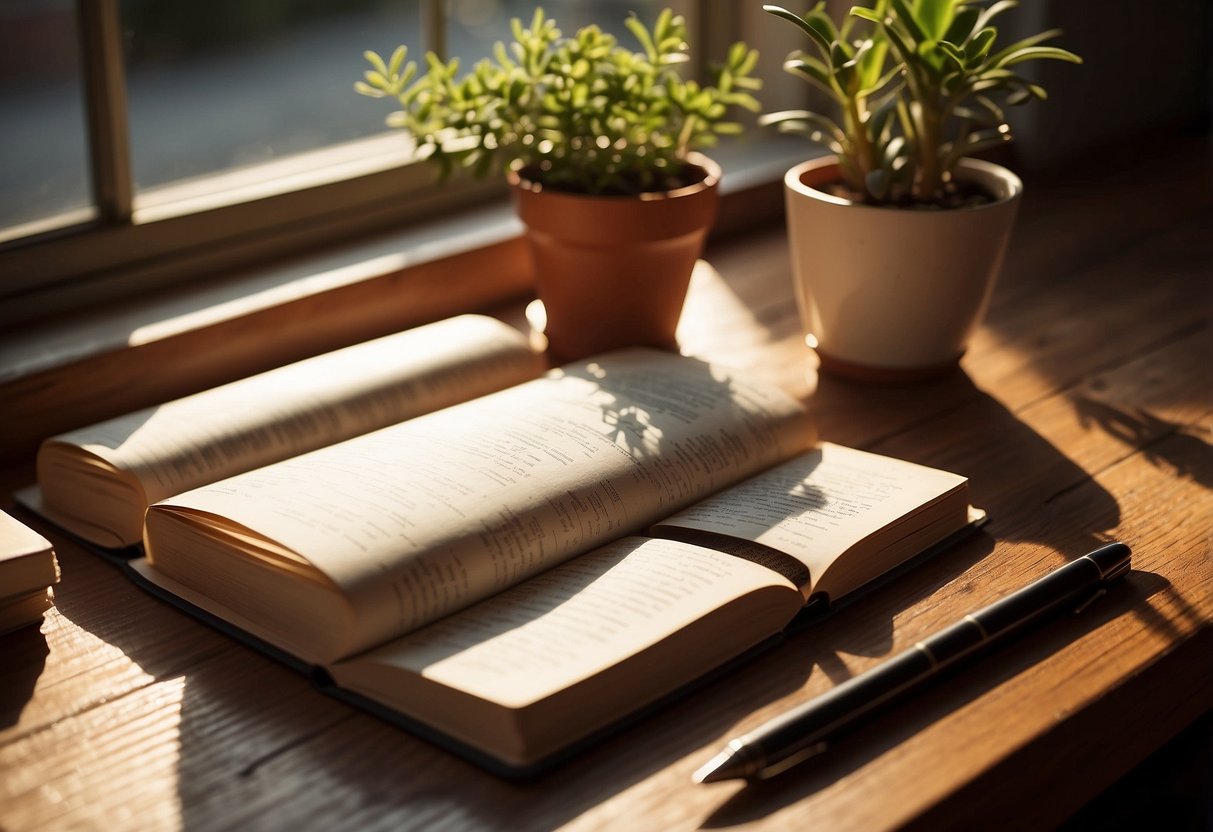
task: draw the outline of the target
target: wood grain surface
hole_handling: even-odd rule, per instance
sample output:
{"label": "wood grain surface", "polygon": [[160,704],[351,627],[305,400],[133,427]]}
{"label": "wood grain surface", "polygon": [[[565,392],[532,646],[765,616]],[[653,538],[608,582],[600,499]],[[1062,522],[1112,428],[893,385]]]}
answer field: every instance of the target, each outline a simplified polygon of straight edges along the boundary
{"label": "wood grain surface", "polygon": [[[1167,164],[1132,154],[1028,182],[1027,196],[990,314],[954,376],[925,385],[875,388],[818,375],[797,323],[784,232],[776,228],[715,244],[695,277],[680,336],[685,352],[739,366],[783,384],[809,403],[823,438],[954,470],[971,478],[974,502],[991,513],[986,530],[737,671],[601,743],[550,774],[525,783],[509,783],[314,690],[308,681],[141,593],[112,568],[39,523],[59,551],[64,579],[44,626],[0,637],[0,829],[697,829],[1042,828],[1063,820],[1213,705],[1213,436],[1213,192],[1206,140],[1168,148]],[[954,620],[1114,537],[1133,547],[1133,573],[1084,611],[1036,629],[865,724],[825,755],[766,784],[694,786],[690,774],[728,739],[876,664]],[[27,460],[0,476],[6,494],[33,477]]]}

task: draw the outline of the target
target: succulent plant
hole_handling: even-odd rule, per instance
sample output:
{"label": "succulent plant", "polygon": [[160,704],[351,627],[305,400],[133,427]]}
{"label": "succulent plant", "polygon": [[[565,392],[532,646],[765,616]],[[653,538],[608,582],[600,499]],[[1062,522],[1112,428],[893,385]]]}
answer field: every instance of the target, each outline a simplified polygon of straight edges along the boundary
{"label": "succulent plant", "polygon": [[388,117],[388,125],[405,129],[447,175],[457,166],[468,166],[483,176],[498,163],[520,165],[547,187],[591,194],[629,194],[665,190],[686,183],[688,152],[714,145],[719,135],[741,132],[741,125],[727,119],[731,105],[757,111],[760,106],[751,93],[762,83],[751,76],[758,54],[741,43],[733,44],[723,65],[711,68],[712,82],[706,86],[680,76],[678,68],[688,60],[685,21],[666,8],[649,30],[633,15],[625,23],[638,43],[639,52],[621,46],[612,35],[593,25],[579,29],[573,37],[564,37],[553,21],[537,8],[529,28],[514,18],[512,44],[497,43],[492,55],[461,76],[458,58],[445,62],[432,53],[426,56],[427,71],[420,78],[403,45],[386,60],[369,50],[365,55],[372,67],[354,87],[363,95],[394,98],[402,108]]}
{"label": "succulent plant", "polygon": [[1067,50],[1042,44],[1060,34],[1053,29],[1002,47],[996,46],[995,17],[1017,6],[1015,0],[982,3],[963,0],[878,0],[871,6],[855,6],[839,26],[825,13],[822,1],[802,16],[778,6],[764,6],[764,10],[796,25],[807,35],[817,54],[794,53],[785,63],[785,69],[826,92],[838,113],[830,115],[802,109],[769,114],[760,120],[788,132],[805,134],[837,155],[847,185],[871,204],[947,204],[954,189],[953,171],[961,158],[1012,140],[1003,107],[1046,97],[1046,91],[1013,69],[1026,61],[1049,58],[1081,64],[1081,58]]}

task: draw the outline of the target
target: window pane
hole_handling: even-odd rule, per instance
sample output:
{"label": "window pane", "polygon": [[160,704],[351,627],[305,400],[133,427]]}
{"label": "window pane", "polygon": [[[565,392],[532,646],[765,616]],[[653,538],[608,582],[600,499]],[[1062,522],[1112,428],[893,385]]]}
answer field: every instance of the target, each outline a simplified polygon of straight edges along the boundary
{"label": "window pane", "polygon": [[173,0],[120,0],[127,62],[133,174],[138,190],[268,161],[385,131],[384,118],[389,109],[352,91],[367,65],[361,54],[367,48],[387,54],[401,41],[419,51],[421,35],[419,0],[214,0],[207,2],[177,2]]}
{"label": "window pane", "polygon": [[548,17],[555,20],[564,35],[569,36],[584,26],[595,24],[605,31],[614,35],[629,48],[640,49],[623,22],[633,12],[647,25],[651,25],[660,9],[670,3],[656,0],[546,0],[540,4],[527,0],[446,0],[448,54],[460,57],[463,68],[468,68],[476,60],[489,54],[496,41],[511,42],[510,20],[517,17],[528,26],[537,5],[541,5]]}
{"label": "window pane", "polygon": [[11,227],[50,219],[66,213],[78,214],[92,206],[75,11],[71,0],[28,0],[0,3],[0,238]]}

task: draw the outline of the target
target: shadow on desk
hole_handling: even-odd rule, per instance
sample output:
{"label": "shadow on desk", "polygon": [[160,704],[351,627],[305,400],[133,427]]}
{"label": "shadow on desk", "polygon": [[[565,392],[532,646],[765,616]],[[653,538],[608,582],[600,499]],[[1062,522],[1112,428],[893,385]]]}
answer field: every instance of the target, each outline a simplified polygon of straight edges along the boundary
{"label": "shadow on desk", "polygon": [[49,650],[46,639],[38,626],[28,626],[0,636],[0,652],[5,658],[0,664],[0,730],[18,724],[22,711],[33,695],[38,680],[45,666]]}
{"label": "shadow on desk", "polygon": [[[1213,490],[1213,448],[1190,427],[1161,418],[1140,407],[1118,407],[1085,395],[1073,397],[1074,410],[1082,423],[1096,425],[1110,436],[1114,437],[1129,447],[1140,449],[1144,457],[1153,465],[1171,470],[1175,476],[1192,480],[1206,489]],[[1163,438],[1170,438],[1168,442],[1159,442]]]}
{"label": "shadow on desk", "polygon": [[1060,832],[1087,832],[1091,830],[1133,830],[1156,829],[1183,830],[1213,830],[1213,711],[1210,711],[1068,820],[1059,828]]}
{"label": "shadow on desk", "polygon": [[995,399],[978,388],[964,371],[959,370],[934,382],[905,387],[873,386],[822,375],[814,382],[809,407],[819,425],[822,438],[958,473],[969,478],[972,502],[990,513],[989,533],[999,541],[1038,544],[1064,556],[1053,564],[1080,556],[1108,541],[1105,532],[1117,527],[1122,519],[1117,501],[1090,473]]}

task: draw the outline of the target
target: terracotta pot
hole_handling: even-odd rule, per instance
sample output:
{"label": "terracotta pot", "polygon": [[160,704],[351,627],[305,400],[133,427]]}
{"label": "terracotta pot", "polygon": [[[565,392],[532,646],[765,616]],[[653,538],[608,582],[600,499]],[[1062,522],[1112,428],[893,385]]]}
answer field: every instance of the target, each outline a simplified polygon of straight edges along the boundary
{"label": "terracotta pot", "polygon": [[872,380],[902,380],[940,375],[955,368],[985,310],[1002,263],[1022,191],[1019,178],[1001,166],[970,159],[962,160],[957,177],[981,185],[996,201],[984,205],[946,210],[918,210],[865,206],[817,189],[840,179],[835,159],[828,157],[794,166],[785,177],[787,217],[797,298],[807,341],[817,350],[826,371]]}
{"label": "terracotta pot", "polygon": [[526,236],[534,263],[539,296],[545,307],[548,350],[555,361],[573,360],[614,348],[635,345],[676,348],[675,333],[691,274],[716,214],[720,168],[708,158],[693,153],[691,161],[706,172],[702,182],[672,191],[648,193],[635,197],[581,195],[549,189],[512,171],[510,178],[515,207],[526,228]]}

